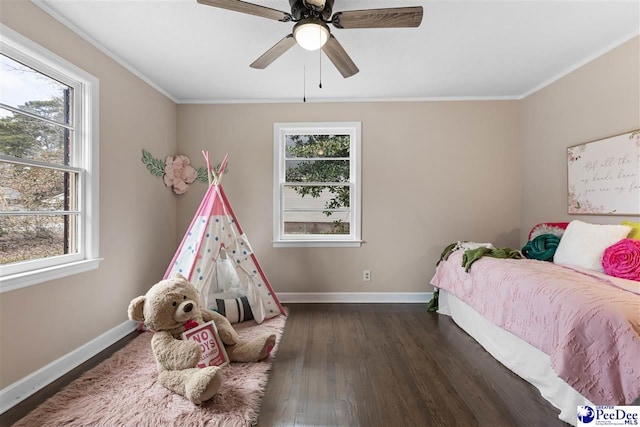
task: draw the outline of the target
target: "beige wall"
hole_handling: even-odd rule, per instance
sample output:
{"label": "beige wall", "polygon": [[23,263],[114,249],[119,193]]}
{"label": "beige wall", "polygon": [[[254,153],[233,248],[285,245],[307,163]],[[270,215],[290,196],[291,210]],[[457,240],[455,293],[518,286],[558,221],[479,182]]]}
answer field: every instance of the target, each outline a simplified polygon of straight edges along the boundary
{"label": "beige wall", "polygon": [[569,221],[573,219],[596,223],[616,223],[634,217],[567,215],[567,170],[566,151],[567,147],[619,134],[640,128],[640,36],[635,38],[589,63],[554,83],[524,99],[521,103],[520,130],[522,173],[522,201],[521,242],[525,241],[528,230],[537,223],[547,221]]}
{"label": "beige wall", "polygon": [[2,23],[94,75],[100,80],[100,256],[104,258],[97,270],[0,294],[0,388],[7,386],[88,342],[125,321],[128,303],[132,298],[145,292],[148,287],[162,276],[176,246],[176,199],[158,178],[149,174],[140,160],[142,147],[159,157],[176,151],[176,107],[174,103],[137,78],[28,1],[10,1],[2,0],[0,19]]}
{"label": "beige wall", "polygon": [[[197,160],[201,149],[208,149],[218,162],[226,152],[230,153],[230,171],[223,181],[227,194],[240,222],[276,292],[424,292],[430,289],[429,282],[442,249],[450,242],[460,240],[492,241],[500,245],[517,245],[520,231],[520,158],[517,101],[445,102],[211,105],[179,105],[178,110],[178,143],[181,151]],[[297,121],[362,121],[362,236],[366,243],[360,248],[272,248],[273,123]],[[196,209],[204,191],[203,187],[190,192],[178,202],[178,235],[182,235]],[[372,270],[372,280],[369,284],[362,281],[362,269]]]}

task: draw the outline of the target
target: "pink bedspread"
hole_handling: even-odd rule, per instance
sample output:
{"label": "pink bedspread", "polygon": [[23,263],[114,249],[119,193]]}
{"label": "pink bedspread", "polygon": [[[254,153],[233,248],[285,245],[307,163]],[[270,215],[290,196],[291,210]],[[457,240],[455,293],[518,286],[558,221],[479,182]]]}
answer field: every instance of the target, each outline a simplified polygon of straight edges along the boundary
{"label": "pink bedspread", "polygon": [[554,369],[557,375],[596,405],[618,405],[629,404],[640,395],[640,295],[612,284],[602,275],[591,275],[547,262],[525,259],[519,260],[484,257],[474,263],[467,274],[461,266],[463,251],[459,250],[450,255],[447,261],[440,263],[431,282],[435,287],[446,290],[465,302],[493,323],[509,331],[549,355]]}

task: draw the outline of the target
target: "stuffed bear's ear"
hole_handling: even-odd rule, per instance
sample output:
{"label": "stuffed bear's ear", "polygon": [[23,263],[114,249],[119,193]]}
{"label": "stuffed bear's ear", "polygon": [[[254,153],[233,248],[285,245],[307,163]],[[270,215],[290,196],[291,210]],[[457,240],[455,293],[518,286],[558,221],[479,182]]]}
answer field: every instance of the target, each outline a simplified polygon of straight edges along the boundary
{"label": "stuffed bear's ear", "polygon": [[171,278],[178,279],[186,281],[188,281],[188,279],[178,272],[173,272],[170,276]]}
{"label": "stuffed bear's ear", "polygon": [[128,310],[128,316],[130,320],[140,322],[145,322],[143,310],[145,300],[145,296],[139,296],[132,300],[129,305]]}

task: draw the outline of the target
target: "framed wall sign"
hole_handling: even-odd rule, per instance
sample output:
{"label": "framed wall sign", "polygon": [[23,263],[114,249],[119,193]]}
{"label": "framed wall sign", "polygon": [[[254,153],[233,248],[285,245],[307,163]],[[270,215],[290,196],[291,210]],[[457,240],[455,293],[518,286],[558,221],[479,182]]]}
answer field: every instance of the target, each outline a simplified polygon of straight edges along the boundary
{"label": "framed wall sign", "polygon": [[568,170],[568,214],[629,215],[640,215],[640,130],[630,132],[595,141],[573,146],[567,148]]}

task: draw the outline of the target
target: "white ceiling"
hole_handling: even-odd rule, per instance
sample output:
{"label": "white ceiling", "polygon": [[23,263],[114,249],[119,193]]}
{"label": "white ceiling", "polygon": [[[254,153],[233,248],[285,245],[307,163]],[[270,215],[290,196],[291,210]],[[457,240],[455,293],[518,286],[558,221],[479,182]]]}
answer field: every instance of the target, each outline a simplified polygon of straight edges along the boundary
{"label": "white ceiling", "polygon": [[[640,29],[640,0],[608,1],[505,1],[335,0],[334,11],[423,5],[424,17],[421,27],[408,29],[330,29],[361,71],[345,80],[324,55],[295,46],[263,71],[252,69],[249,64],[291,31],[293,25],[198,4],[195,0],[31,0],[177,102],[301,101],[305,91],[305,68],[307,101],[338,100],[397,100],[455,98],[520,98],[540,88],[638,34]],[[257,4],[289,12],[288,0],[250,0]],[[318,88],[321,63],[323,89]]]}

